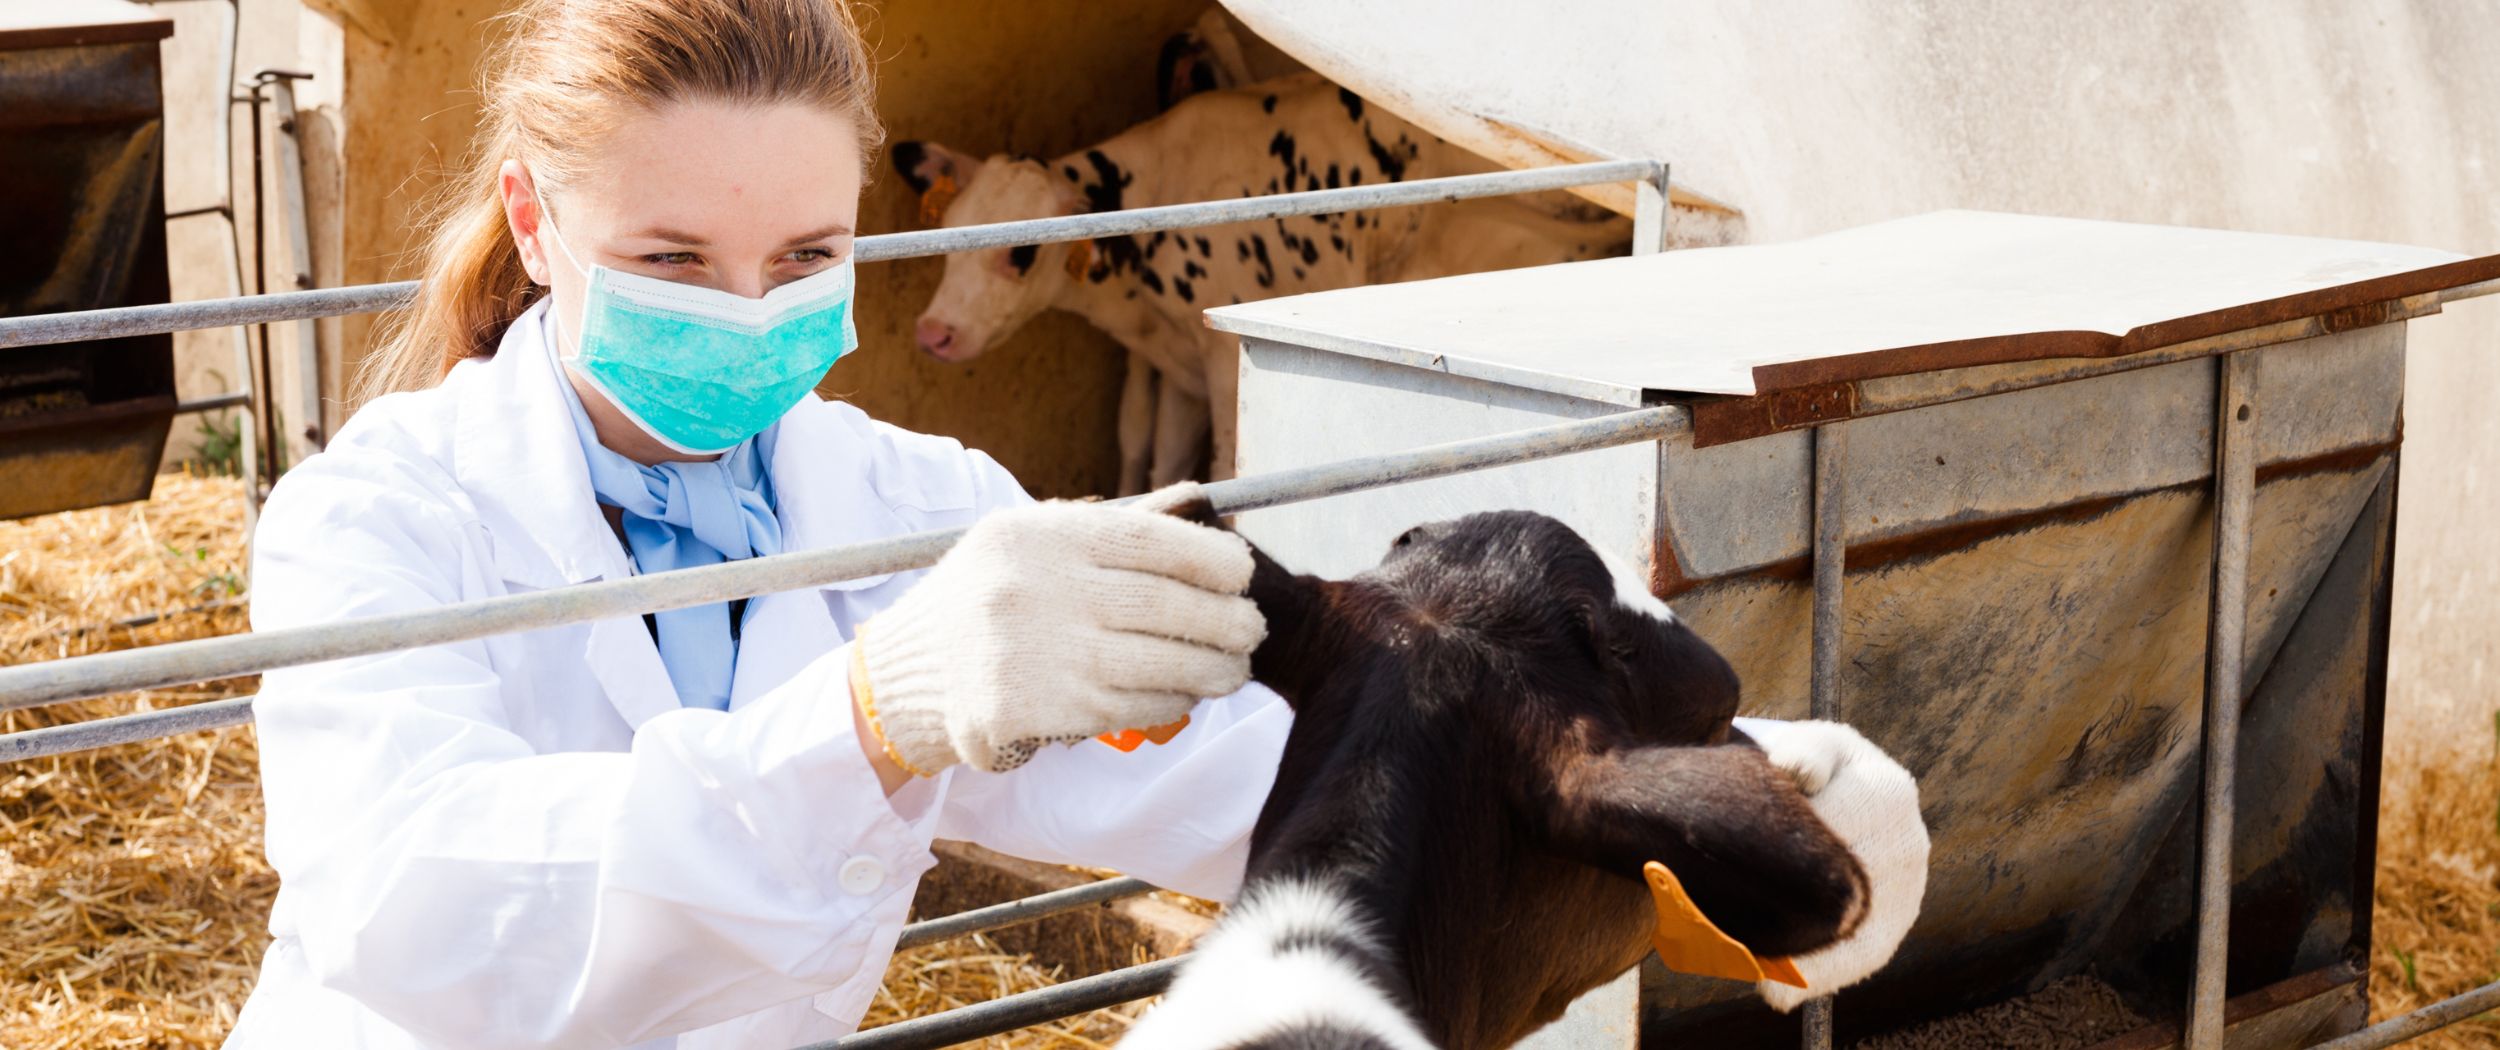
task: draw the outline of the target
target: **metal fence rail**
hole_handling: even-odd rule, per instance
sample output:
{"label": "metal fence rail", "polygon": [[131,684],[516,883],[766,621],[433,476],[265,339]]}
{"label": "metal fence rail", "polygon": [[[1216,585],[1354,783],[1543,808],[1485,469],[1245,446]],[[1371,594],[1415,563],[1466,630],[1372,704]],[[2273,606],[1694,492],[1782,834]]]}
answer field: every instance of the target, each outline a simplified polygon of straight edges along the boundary
{"label": "metal fence rail", "polygon": [[1151,891],[1154,887],[1136,878],[1121,877],[1050,892],[917,923],[905,927],[898,938],[896,949],[905,950],[958,937],[1030,922],[1090,905],[1141,895]]}
{"label": "metal fence rail", "polygon": [[[0,711],[129,691],[230,678],[280,668],[702,604],[924,567],[934,562],[963,532],[947,530],[449,605],[427,610],[199,640],[0,668]],[[1686,425],[1683,406],[1661,405],[1551,426],[1210,484],[1204,490],[1219,513],[1229,514],[1576,452],[1658,439]]]}
{"label": "metal fence rail", "polygon": [[872,1029],[841,1038],[807,1045],[796,1050],[926,1050],[994,1035],[1160,994],[1170,983],[1184,959],[1178,958],[1155,961]]}
{"label": "metal fence rail", "polygon": [[2420,1009],[2387,1020],[2356,1032],[2316,1045],[2311,1050],[2375,1050],[2407,1041],[2500,1007],[2500,982],[2494,982]]}
{"label": "metal fence rail", "polygon": [[221,728],[252,722],[255,697],[245,696],[35,729],[0,735],[0,765],[15,762],[156,739],[192,731]]}
{"label": "metal fence rail", "polygon": [[[1520,170],[1258,196],[1216,201],[857,237],[853,247],[855,260],[865,263],[999,247],[1060,242],[1290,216],[1322,214],[1556,190],[1630,180],[1650,183],[1662,194],[1667,166],[1651,160],[1620,159]],[[403,282],[6,318],[0,318],[0,349],[106,338],[318,318],[393,309],[413,301],[419,282]]]}

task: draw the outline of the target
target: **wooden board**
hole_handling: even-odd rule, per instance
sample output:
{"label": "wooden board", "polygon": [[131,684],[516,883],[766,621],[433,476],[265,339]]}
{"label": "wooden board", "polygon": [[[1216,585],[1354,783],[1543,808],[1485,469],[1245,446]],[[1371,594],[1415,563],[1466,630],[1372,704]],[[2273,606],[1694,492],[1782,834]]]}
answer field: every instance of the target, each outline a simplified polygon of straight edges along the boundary
{"label": "wooden board", "polygon": [[1947,210],[1774,245],[1700,249],[1315,293],[1212,309],[1206,321],[1218,330],[1604,401],[1636,405],[1647,392],[1744,395],[1954,367],[2053,358],[2116,356],[2293,319],[2346,313],[2367,324],[2371,308],[2397,298],[2500,279],[2500,259],[2390,244]]}

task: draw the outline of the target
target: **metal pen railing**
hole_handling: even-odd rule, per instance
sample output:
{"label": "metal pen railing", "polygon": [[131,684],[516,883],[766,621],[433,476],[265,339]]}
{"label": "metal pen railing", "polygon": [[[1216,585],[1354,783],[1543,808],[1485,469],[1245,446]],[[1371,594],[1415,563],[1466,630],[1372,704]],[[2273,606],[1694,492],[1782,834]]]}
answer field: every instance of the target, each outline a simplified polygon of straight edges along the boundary
{"label": "metal pen railing", "polygon": [[[1628,180],[1641,181],[1644,210],[1663,210],[1666,165],[1652,160],[1620,159],[1530,169],[1366,185],[980,225],[861,236],[853,244],[854,259],[869,263],[990,248],[1052,243],[1295,216],[1323,214],[1557,190]],[[407,305],[418,291],[416,280],[177,303],[140,305],[0,319],[0,349],[210,328],[301,320],[387,310]],[[1662,219],[1643,216],[1634,238],[1655,245],[1660,240]]]}
{"label": "metal pen railing", "polygon": [[[0,668],[0,711],[123,692],[203,682],[333,660],[705,604],[925,567],[935,562],[963,532],[958,528],[460,603],[418,611],[204,639]],[[1207,484],[1204,491],[1218,513],[1226,515],[1584,451],[1654,440],[1686,425],[1683,406],[1661,405],[1549,426]],[[35,752],[61,754],[69,730],[113,723],[98,739],[119,744],[196,727],[176,725],[186,707],[0,736],[0,761]],[[237,697],[218,717],[232,717],[251,700]],[[147,727],[162,725],[166,732],[147,734]]]}

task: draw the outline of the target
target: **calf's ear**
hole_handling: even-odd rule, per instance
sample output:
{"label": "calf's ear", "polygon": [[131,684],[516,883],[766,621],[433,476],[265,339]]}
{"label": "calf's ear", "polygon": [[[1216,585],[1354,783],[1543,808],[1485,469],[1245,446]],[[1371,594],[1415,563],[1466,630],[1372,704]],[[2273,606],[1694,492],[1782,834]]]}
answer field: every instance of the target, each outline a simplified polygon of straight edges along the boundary
{"label": "calf's ear", "polygon": [[[1320,686],[1328,669],[1344,666],[1353,635],[1337,618],[1341,613],[1330,592],[1343,585],[1289,571],[1251,542],[1254,571],[1247,592],[1267,622],[1267,635],[1252,657],[1252,678],[1270,687],[1297,709]],[[1139,496],[1133,506],[1232,532],[1197,482],[1182,482]]]}
{"label": "calf's ear", "polygon": [[1789,776],[1774,767],[1757,747],[1734,743],[1692,747],[1655,746],[1619,749],[1555,762],[1549,772],[1550,794],[1529,803],[1541,809],[1548,845],[1562,855],[1638,880],[1652,860],[1668,867],[1709,922],[1762,958],[1797,955],[1827,946],[1855,931],[1867,912],[1869,881],[1858,859],[1815,813]]}
{"label": "calf's ear", "polygon": [[1194,30],[1184,30],[1167,37],[1160,51],[1157,64],[1157,90],[1159,110],[1166,111],[1183,99],[1199,93],[1232,86],[1207,40]]}
{"label": "calf's ear", "polygon": [[978,159],[935,142],[922,140],[905,140],[894,143],[889,154],[889,163],[913,191],[921,197],[920,211],[923,222],[933,225],[954,197],[977,173],[982,162]]}

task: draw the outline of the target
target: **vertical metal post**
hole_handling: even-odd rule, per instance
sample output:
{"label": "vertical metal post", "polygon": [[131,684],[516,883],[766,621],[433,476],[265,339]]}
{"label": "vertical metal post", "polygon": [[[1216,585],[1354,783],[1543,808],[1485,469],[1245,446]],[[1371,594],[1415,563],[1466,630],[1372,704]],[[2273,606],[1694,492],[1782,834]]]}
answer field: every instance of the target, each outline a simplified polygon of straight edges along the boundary
{"label": "vertical metal post", "polygon": [[[308,74],[266,68],[257,74],[268,90],[276,126],[273,174],[290,255],[286,281],[292,291],[314,288],[299,121],[293,88],[297,79],[310,79]],[[290,408],[296,424],[293,435],[304,443],[289,458],[298,461],[324,445],[320,358],[315,320],[305,317],[292,323],[297,393]]]}
{"label": "vertical metal post", "polygon": [[[270,324],[264,321],[254,326],[255,346],[246,381],[254,396],[252,423],[257,428],[251,448],[266,461],[255,465],[255,474],[273,482],[283,467],[283,442],[275,427],[278,416],[276,401],[273,395],[274,374],[270,366]],[[248,94],[234,100],[249,105],[251,156],[250,172],[252,217],[253,295],[268,295],[266,200],[264,185],[263,108],[266,101],[264,80],[248,85]],[[257,501],[261,495],[256,487],[252,497]]]}
{"label": "vertical metal post", "polygon": [[1667,250],[1670,233],[1668,192],[1669,169],[1665,162],[1657,162],[1652,175],[1635,183],[1635,226],[1631,253],[1637,255],[1654,253]]}
{"label": "vertical metal post", "polygon": [[[231,328],[236,376],[232,380],[250,395],[236,416],[238,473],[242,482],[244,509],[244,532],[247,542],[255,531],[261,500],[260,430],[266,407],[266,391],[258,381],[250,329],[237,324]],[[240,199],[235,192],[232,110],[248,99],[230,94],[227,107],[225,162],[227,166],[228,191],[226,206],[234,295],[243,295],[242,233],[236,217]],[[254,196],[254,218],[257,223],[259,200],[256,189]],[[246,557],[247,586],[250,559]]]}
{"label": "vertical metal post", "polygon": [[2241,700],[2251,511],[2253,500],[2257,423],[2253,395],[2254,352],[2222,354],[2217,365],[2214,476],[2215,508],[2203,753],[2203,785],[2197,889],[2197,933],[2186,1045],[2189,1050],[2223,1050],[2232,864],[2235,764]]}
{"label": "vertical metal post", "polygon": [[[1825,424],[1810,431],[1812,454],[1812,579],[1813,585],[1810,714],[1817,720],[1837,720],[1840,715],[1841,688],[1840,671],[1846,564],[1846,431],[1843,424]],[[1829,1050],[1833,1040],[1833,999],[1825,997],[1808,1001],[1804,1012],[1802,1046],[1807,1050]]]}
{"label": "vertical metal post", "polygon": [[[1650,176],[1633,182],[1633,255],[1653,255],[1668,248],[1668,162],[1659,160],[1650,167]],[[1615,1031],[1600,1027],[1600,1038],[1590,1038],[1589,1045],[1640,1045],[1640,967],[1590,996],[1605,992],[1627,1001],[1631,1021],[1620,1029],[1621,1040],[1615,1040]],[[1573,1002],[1573,1010],[1583,1010],[1583,1005]],[[1551,1031],[1564,1025],[1549,1025]]]}

